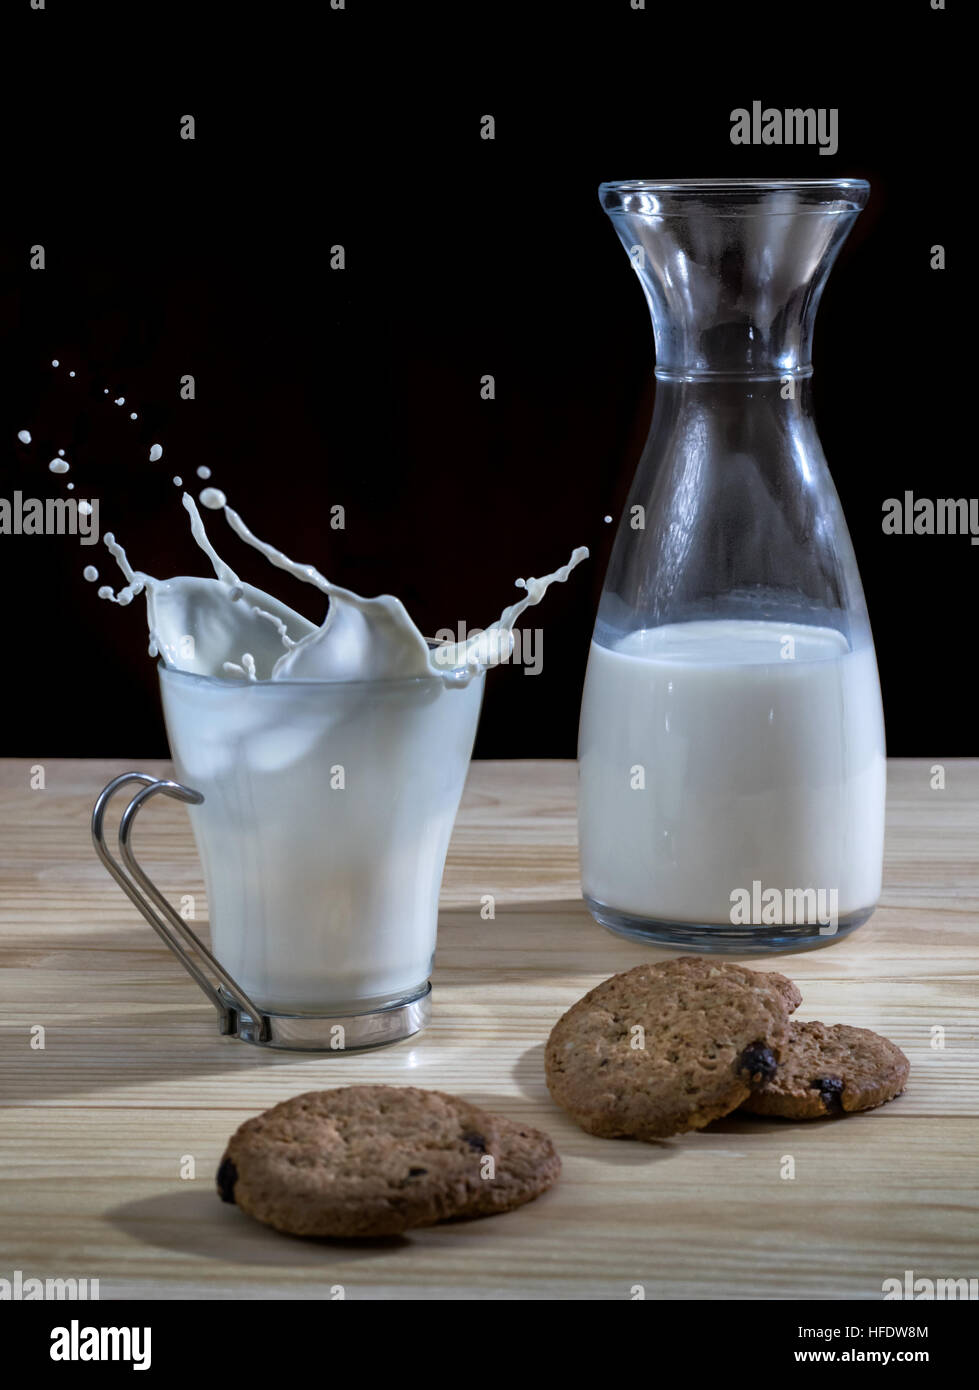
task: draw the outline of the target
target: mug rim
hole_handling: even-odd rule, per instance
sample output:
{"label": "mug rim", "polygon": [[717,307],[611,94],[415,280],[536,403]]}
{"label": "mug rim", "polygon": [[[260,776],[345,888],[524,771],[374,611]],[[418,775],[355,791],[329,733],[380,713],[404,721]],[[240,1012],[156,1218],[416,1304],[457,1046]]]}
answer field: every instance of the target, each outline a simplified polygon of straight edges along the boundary
{"label": "mug rim", "polygon": [[446,682],[440,675],[395,677],[380,677],[352,680],[294,679],[277,680],[235,681],[203,673],[186,671],[169,665],[161,657],[157,662],[158,678],[173,677],[196,684],[225,691],[250,691],[269,688],[322,688],[330,690],[365,688],[371,690],[421,687],[436,684],[444,689],[465,688],[485,675],[485,668],[481,668],[467,681]]}

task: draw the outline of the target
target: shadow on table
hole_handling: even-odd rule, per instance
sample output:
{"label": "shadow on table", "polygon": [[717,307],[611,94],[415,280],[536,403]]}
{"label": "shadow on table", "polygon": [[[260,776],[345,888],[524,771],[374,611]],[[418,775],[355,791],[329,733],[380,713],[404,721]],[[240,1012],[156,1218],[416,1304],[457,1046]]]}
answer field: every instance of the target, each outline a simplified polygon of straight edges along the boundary
{"label": "shadow on table", "polygon": [[[6,1107],[29,1106],[55,1102],[70,1104],[75,1096],[85,1096],[84,1104],[91,1104],[93,1097],[123,1088],[137,1090],[170,1082],[187,1084],[187,1105],[192,1108],[206,1104],[194,1083],[220,1088],[212,1104],[221,1104],[221,1084],[244,1080],[260,1086],[263,1078],[291,1069],[291,1093],[378,1080],[375,1060],[368,1075],[364,1072],[365,1059],[377,1059],[376,1051],[324,1052],[292,1052],[255,1046],[217,1035],[214,1012],[204,1007],[199,1011],[181,1013],[182,1026],[168,1027],[165,1019],[128,1027],[112,1016],[83,1015],[48,1028],[45,1051],[31,1052],[27,1041],[9,1028],[0,1034],[0,1105]],[[392,1060],[418,1047],[417,1035],[382,1050],[392,1058],[391,1084],[411,1084],[413,1061]],[[92,1061],[92,1054],[100,1045],[111,1045],[113,1061],[103,1066]],[[240,1098],[246,1093],[228,1092]]]}
{"label": "shadow on table", "polygon": [[703,1133],[737,1136],[741,1135],[780,1134],[787,1135],[800,1130],[800,1124],[804,1132],[815,1133],[851,1117],[844,1113],[822,1117],[812,1121],[800,1121],[789,1118],[755,1114],[745,1111],[736,1111],[712,1122]]}
{"label": "shadow on table", "polygon": [[[190,1105],[201,1104],[194,1082],[232,1082],[239,1078],[260,1081],[263,1073],[290,1068],[295,1072],[295,1090],[326,1088],[359,1080],[357,1059],[376,1055],[371,1052],[294,1052],[255,1046],[218,1033],[217,1014],[196,985],[151,933],[137,928],[78,934],[66,945],[49,950],[35,967],[33,1003],[19,1006],[17,1023],[0,1022],[0,1106],[39,1105],[107,1093],[114,1090],[143,1088],[171,1082],[188,1083]],[[384,1050],[395,1058],[416,1044],[416,1039],[408,1039]],[[31,1029],[44,1025],[44,1047],[36,1049]],[[74,978],[66,990],[66,975]],[[403,1059],[393,1069],[404,1069]]]}
{"label": "shadow on table", "polygon": [[[375,1058],[371,1079],[377,1079],[376,1059],[391,1056],[391,1082],[409,1083],[401,1053],[427,1045],[427,1033],[375,1052],[291,1052],[257,1047],[218,1035],[216,1015],[193,982],[148,929],[134,923],[132,927],[80,933],[53,945],[36,967],[36,1001],[22,1027],[0,1029],[1,1101],[8,1106],[63,1101],[97,1090],[240,1076],[267,1068],[295,1067],[298,1090],[344,1085],[359,1079],[357,1058]],[[482,921],[478,913],[447,909],[440,915],[440,952],[436,960],[434,1006],[440,1023],[453,1022],[453,989],[473,978],[526,992],[583,978],[582,990],[595,979],[669,953],[618,937],[598,927],[580,900],[501,904],[495,922]],[[543,1078],[543,1045],[525,1053],[515,1076],[526,1096],[549,1104]],[[44,997],[44,978],[51,971],[50,998],[65,990],[65,975],[76,976],[77,986],[64,1011]],[[33,1051],[29,1025],[35,1021],[46,1025],[45,1049]],[[500,927],[509,927],[510,947],[499,950]],[[196,926],[207,941],[206,923]],[[101,1048],[110,1062],[96,1060]],[[140,1002],[154,1006],[139,1013]]]}
{"label": "shadow on table", "polygon": [[608,976],[640,964],[658,962],[678,954],[678,949],[630,939],[597,923],[581,898],[556,898],[551,900],[497,901],[493,920],[482,920],[478,903],[471,907],[447,906],[440,910],[436,973],[453,982],[463,979],[468,970],[478,971],[481,981],[510,981],[519,970],[539,984],[565,984],[580,977]]}
{"label": "shadow on table", "polygon": [[230,1204],[222,1204],[212,1190],[191,1189],[167,1192],[129,1202],[106,1211],[106,1220],[120,1231],[148,1246],[226,1263],[286,1267],[304,1266],[324,1270],[327,1279],[331,1256],[342,1257],[345,1266],[353,1260],[365,1260],[410,1246],[411,1239],[401,1236],[353,1240],[341,1240],[288,1237],[260,1224]]}

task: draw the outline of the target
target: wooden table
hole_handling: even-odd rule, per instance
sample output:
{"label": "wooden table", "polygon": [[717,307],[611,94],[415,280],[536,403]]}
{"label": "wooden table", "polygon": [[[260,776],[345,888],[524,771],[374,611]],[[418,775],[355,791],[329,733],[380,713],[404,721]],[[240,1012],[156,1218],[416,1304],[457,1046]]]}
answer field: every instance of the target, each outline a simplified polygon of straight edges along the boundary
{"label": "wooden table", "polygon": [[[913,1061],[909,1092],[878,1112],[806,1125],[736,1117],[659,1145],[599,1140],[580,1131],[548,1101],[542,1048],[551,1025],[567,1006],[606,975],[665,954],[618,938],[595,925],[579,898],[574,812],[575,768],[570,762],[475,763],[448,856],[434,987],[434,1019],[426,1033],[393,1048],[366,1054],[308,1056],[267,1051],[218,1037],[210,1007],[94,858],[88,820],[95,794],[110,777],[135,765],[162,774],[166,764],[51,760],[43,764],[45,786],[33,790],[28,762],[0,763],[0,1276],[98,1277],[104,1297],[327,1297],[337,1284],[351,1297],[631,1298],[640,1285],[648,1298],[880,1298],[884,1278],[978,1276],[976,1153],[979,1128],[976,979],[979,956],[978,761],[948,761],[946,790],[932,790],[926,761],[891,762],[885,892],[878,913],[852,937],[823,950],[751,963],[787,970],[806,996],[799,1016],[869,1026],[895,1039]],[[298,1091],[366,1080],[444,1088],[552,1132],[564,1159],[564,1177],[549,1195],[516,1213],[367,1247],[293,1241],[258,1225],[214,1196],[213,1173],[227,1136],[244,1118]],[[168,895],[204,894],[184,809],[159,797],[136,832],[140,854]],[[495,921],[479,917],[484,893],[496,896]],[[44,1028],[44,1050],[30,1046],[36,1027]]]}

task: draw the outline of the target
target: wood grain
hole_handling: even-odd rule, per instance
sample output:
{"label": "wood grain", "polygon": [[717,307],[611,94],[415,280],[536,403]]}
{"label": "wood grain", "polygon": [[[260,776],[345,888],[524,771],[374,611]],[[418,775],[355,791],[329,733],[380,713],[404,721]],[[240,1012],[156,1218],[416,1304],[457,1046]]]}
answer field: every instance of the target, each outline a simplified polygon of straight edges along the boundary
{"label": "wood grain", "polygon": [[[804,1126],[739,1117],[657,1146],[584,1135],[549,1102],[542,1073],[543,1042],[561,1011],[604,976],[663,953],[618,938],[595,925],[581,902],[577,878],[573,762],[474,763],[450,851],[443,892],[432,1026],[410,1042],[378,1053],[305,1057],[264,1051],[218,1037],[209,1006],[99,865],[88,837],[92,801],[107,779],[131,767],[163,774],[166,763],[41,760],[46,786],[31,790],[31,763],[0,762],[0,1274],[99,1277],[102,1297],[327,1297],[340,1284],[349,1298],[629,1298],[638,1284],[649,1298],[879,1298],[885,1277],[979,1277],[977,953],[979,949],[979,761],[948,760],[946,790],[930,789],[930,762],[890,762],[885,893],[876,915],[852,937],[819,951],[748,962],[790,972],[805,992],[800,1015],[872,1027],[895,1039],[913,1061],[910,1089],[897,1102],[862,1116]],[[300,1090],[355,1081],[381,1081],[446,1088],[551,1131],[565,1160],[562,1181],[546,1198],[504,1218],[425,1231],[369,1249],[279,1238],[216,1201],[211,1178],[226,1137],[243,1118]],[[158,800],[142,817],[136,840],[141,857],[170,897],[192,892],[206,917],[203,887],[184,808]],[[479,917],[483,894],[495,895],[495,920]],[[31,1028],[45,1028],[45,1049],[31,1049]],[[779,1175],[792,1158],[795,1178]]]}

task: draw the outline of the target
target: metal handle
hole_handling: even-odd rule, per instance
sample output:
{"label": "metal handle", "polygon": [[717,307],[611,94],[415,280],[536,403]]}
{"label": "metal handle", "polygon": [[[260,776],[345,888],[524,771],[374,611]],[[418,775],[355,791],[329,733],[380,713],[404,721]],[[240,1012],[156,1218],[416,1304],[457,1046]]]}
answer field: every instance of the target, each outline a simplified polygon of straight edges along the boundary
{"label": "metal handle", "polygon": [[[129,772],[116,777],[104,787],[95,804],[92,816],[92,838],[97,854],[108,871],[151,926],[198,984],[217,1011],[221,1034],[237,1033],[237,1015],[192,955],[195,951],[214,972],[224,990],[233,1000],[239,1011],[260,1022],[259,1042],[266,1040],[270,1032],[269,1020],[221,965],[155,886],[138,863],[130,846],[132,827],[140,807],[155,794],[162,793],[188,804],[201,804],[205,798],[201,793],[170,780],[154,778],[141,772]],[[122,865],[115,859],[106,844],[103,826],[107,805],[119,789],[130,783],[142,783],[142,789],[133,796],[122,815],[118,835]]]}

